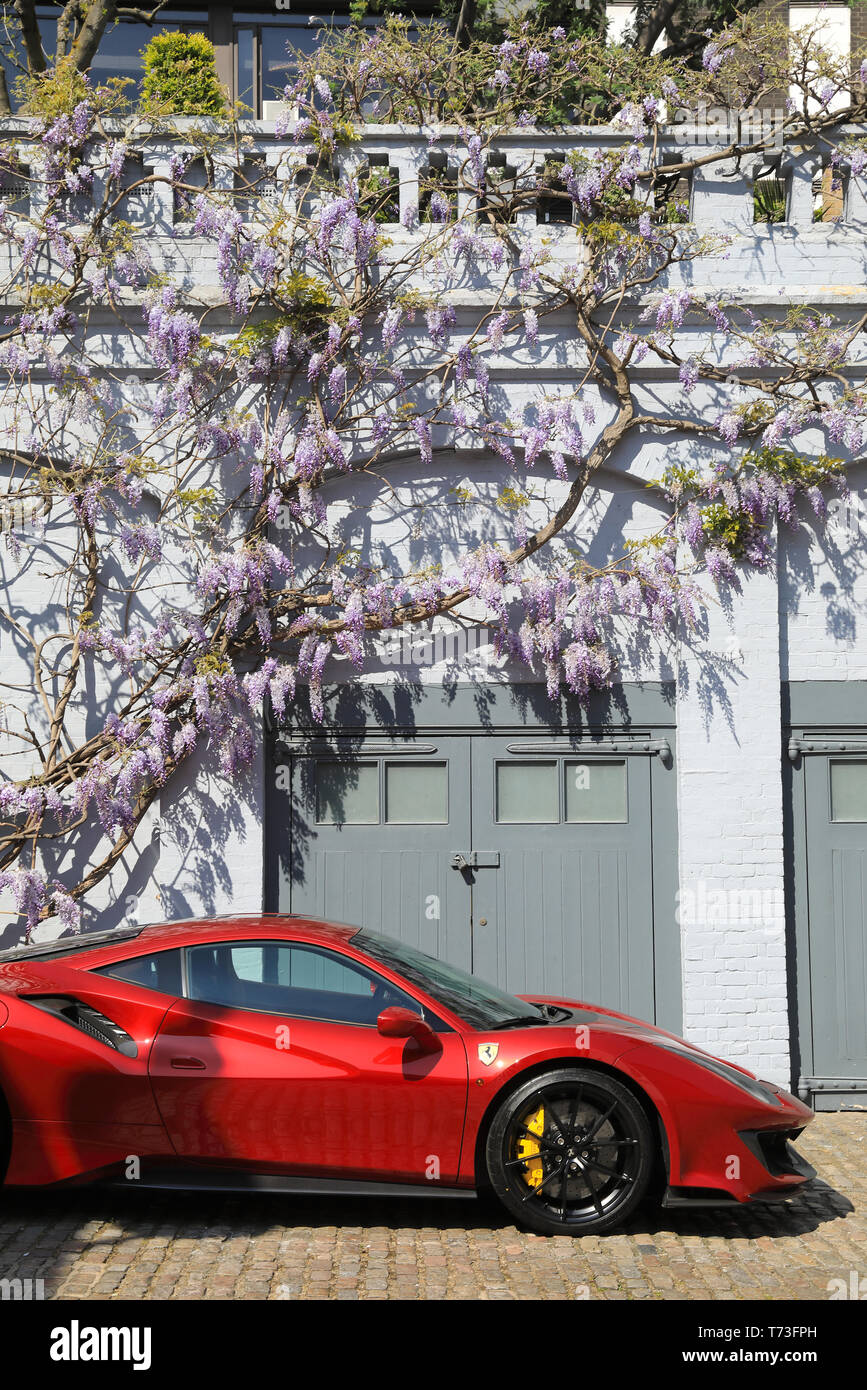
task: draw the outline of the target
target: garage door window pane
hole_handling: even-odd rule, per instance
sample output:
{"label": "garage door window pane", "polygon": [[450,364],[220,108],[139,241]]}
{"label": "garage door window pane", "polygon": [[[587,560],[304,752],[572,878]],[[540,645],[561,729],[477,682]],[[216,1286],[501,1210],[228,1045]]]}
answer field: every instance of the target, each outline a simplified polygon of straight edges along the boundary
{"label": "garage door window pane", "polygon": [[830,766],[831,784],[831,813],[833,822],[867,822],[867,762],[832,761]]}
{"label": "garage door window pane", "polygon": [[379,791],[378,766],[374,764],[345,764],[319,762],[316,771],[316,817],[319,824],[376,824],[379,820]]}
{"label": "garage door window pane", "polygon": [[405,824],[446,824],[448,819],[447,767],[445,763],[415,763],[401,762],[386,764],[386,819],[388,823]]}
{"label": "garage door window pane", "polygon": [[626,764],[621,761],[601,761],[589,760],[585,762],[567,762],[565,766],[566,786],[566,821],[576,823],[623,823],[627,821]]}
{"label": "garage door window pane", "polygon": [[497,765],[497,821],[501,823],[559,823],[559,806],[556,762],[504,762]]}

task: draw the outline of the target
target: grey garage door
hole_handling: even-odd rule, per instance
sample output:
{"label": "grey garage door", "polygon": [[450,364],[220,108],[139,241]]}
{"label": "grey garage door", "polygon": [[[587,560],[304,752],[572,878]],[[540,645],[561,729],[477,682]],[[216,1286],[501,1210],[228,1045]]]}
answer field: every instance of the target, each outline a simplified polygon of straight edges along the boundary
{"label": "grey garage door", "polygon": [[806,834],[807,961],[802,961],[802,976],[808,970],[808,988],[800,991],[800,1010],[809,1009],[809,1020],[802,1020],[802,1031],[811,1034],[812,1057],[807,1056],[801,1083],[805,1092],[811,1093],[818,1108],[832,1108],[848,1099],[863,1104],[867,1097],[867,754],[850,751],[820,752],[814,743],[803,758]]}
{"label": "grey garage door", "polygon": [[470,842],[470,787],[469,738],[450,736],[428,743],[382,745],[378,740],[360,744],[351,755],[342,749],[294,757],[291,762],[291,873],[281,875],[279,909],[363,925],[389,934],[471,971],[473,965],[467,887],[450,865],[454,852]]}
{"label": "grey garage door", "polygon": [[[568,742],[545,738],[443,733],[426,741],[361,739],[348,748],[305,746],[292,755],[288,835],[292,843],[277,885],[278,910],[329,917],[382,930],[516,992],[565,993],[676,1026],[676,1008],[659,1008],[657,983],[676,957],[674,913],[658,924],[654,905],[653,764],[658,763],[649,745],[627,740],[582,752]],[[662,845],[657,848],[669,865],[675,849],[668,816]],[[663,785],[674,794],[671,773]]]}

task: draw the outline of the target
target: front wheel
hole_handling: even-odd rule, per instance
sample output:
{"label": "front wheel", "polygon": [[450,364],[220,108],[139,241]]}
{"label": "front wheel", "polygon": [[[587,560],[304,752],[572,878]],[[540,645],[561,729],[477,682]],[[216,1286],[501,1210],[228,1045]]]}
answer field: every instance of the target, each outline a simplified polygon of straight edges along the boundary
{"label": "front wheel", "polygon": [[544,1234],[582,1235],[604,1231],[624,1221],[645,1195],[653,1167],[654,1143],[651,1127],[641,1105],[629,1089],[603,1071],[588,1068],[555,1070],[534,1078],[507,1097],[495,1117],[487,1139],[486,1162],[490,1182],[502,1203],[516,1219]]}

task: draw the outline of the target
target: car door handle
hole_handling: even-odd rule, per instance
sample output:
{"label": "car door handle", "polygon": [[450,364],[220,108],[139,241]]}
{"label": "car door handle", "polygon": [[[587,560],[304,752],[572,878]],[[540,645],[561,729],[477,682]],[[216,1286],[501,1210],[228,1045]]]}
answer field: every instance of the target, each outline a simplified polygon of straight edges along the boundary
{"label": "car door handle", "polygon": [[178,1056],[171,1058],[170,1063],[172,1068],[181,1069],[206,1069],[206,1063],[200,1059],[192,1056]]}

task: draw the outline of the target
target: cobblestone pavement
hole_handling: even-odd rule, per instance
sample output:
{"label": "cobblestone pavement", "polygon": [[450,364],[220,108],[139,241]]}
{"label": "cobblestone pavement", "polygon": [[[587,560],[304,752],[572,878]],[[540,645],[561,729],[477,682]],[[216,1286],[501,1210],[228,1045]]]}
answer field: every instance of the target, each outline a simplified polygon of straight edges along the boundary
{"label": "cobblestone pavement", "polygon": [[0,1195],[0,1279],[43,1279],[45,1298],[74,1299],[477,1299],[828,1299],[830,1280],[852,1281],[852,1271],[867,1284],[867,1111],[818,1116],[798,1146],[820,1175],[802,1195],[785,1205],[732,1211],[666,1212],[648,1204],[623,1232],[599,1237],[541,1237],[518,1230],[506,1215],[470,1200],[303,1198],[74,1190]]}

